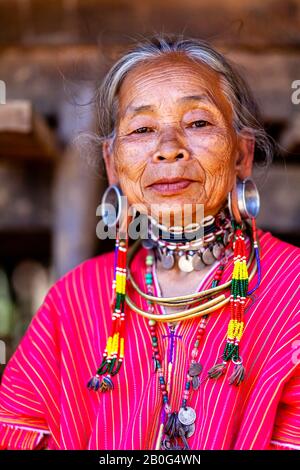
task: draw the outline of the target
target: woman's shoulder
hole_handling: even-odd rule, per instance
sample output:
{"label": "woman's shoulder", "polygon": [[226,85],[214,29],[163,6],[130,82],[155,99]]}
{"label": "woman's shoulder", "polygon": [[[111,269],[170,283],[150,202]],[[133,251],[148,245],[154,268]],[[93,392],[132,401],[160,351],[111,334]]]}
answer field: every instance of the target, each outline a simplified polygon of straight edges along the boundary
{"label": "woman's shoulder", "polygon": [[90,278],[94,276],[100,278],[113,272],[114,258],[114,251],[109,251],[104,253],[87,258],[70,269],[63,274],[54,281],[53,285],[59,286],[71,281],[74,282],[83,282]]}
{"label": "woman's shoulder", "polygon": [[260,229],[258,229],[258,236],[262,260],[271,260],[277,264],[279,264],[285,259],[289,259],[289,263],[296,265],[298,262],[298,267],[299,269],[300,247],[299,247],[281,239],[269,231]]}
{"label": "woman's shoulder", "polygon": [[113,275],[114,263],[114,251],[109,251],[86,259],[79,263],[59,277],[53,281],[45,295],[41,307],[50,310],[55,310],[61,317],[65,306],[68,310],[70,305],[75,302],[83,303],[88,298],[92,301],[95,293],[101,293],[102,296],[110,290]]}
{"label": "woman's shoulder", "polygon": [[280,299],[288,299],[296,303],[299,303],[299,296],[298,289],[300,269],[300,248],[292,244],[282,240],[268,231],[258,230],[258,234],[260,250],[261,272],[261,292],[267,292],[267,298],[272,298],[272,301],[280,301]]}

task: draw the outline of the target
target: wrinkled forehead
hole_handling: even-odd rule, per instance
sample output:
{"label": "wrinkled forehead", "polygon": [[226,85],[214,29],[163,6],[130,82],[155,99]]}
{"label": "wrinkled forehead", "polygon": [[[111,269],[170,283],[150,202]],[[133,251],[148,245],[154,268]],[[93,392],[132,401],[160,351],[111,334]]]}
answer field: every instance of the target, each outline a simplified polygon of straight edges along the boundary
{"label": "wrinkled forehead", "polygon": [[199,94],[204,97],[207,95],[208,101],[215,105],[227,120],[231,122],[232,118],[232,106],[225,93],[224,79],[222,79],[221,75],[207,65],[196,60],[188,57],[185,54],[173,53],[164,56],[148,60],[135,66],[126,76],[121,85],[118,94],[118,98],[119,118],[124,118],[132,108],[151,100],[151,102],[154,106],[158,106],[161,100],[171,101],[182,96]]}

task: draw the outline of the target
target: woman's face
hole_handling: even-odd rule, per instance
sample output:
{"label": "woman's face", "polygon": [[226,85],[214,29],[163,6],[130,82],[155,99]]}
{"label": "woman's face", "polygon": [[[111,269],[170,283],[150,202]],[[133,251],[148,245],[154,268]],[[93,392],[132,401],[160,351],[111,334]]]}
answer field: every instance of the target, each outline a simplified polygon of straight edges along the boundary
{"label": "woman's face", "polygon": [[118,183],[128,199],[129,204],[142,204],[158,218],[165,210],[172,213],[177,217],[184,208],[184,204],[190,204],[195,214],[196,204],[204,204],[205,215],[215,215],[224,203],[237,175],[243,178],[250,175],[253,155],[253,145],[246,144],[234,131],[232,109],[221,88],[218,74],[205,65],[196,63],[185,57],[174,55],[156,59],[144,65],[139,65],[126,76],[119,91],[119,107],[115,139],[113,148],[109,150],[108,142],[103,145],[103,152],[110,183]]}

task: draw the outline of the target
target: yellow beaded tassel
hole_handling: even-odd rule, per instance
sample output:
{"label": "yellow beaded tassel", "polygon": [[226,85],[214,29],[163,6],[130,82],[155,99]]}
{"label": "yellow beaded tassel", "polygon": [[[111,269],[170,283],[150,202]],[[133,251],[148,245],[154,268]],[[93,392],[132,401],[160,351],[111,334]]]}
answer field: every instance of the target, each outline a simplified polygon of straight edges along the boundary
{"label": "yellow beaded tassel", "polygon": [[[112,316],[112,333],[108,338],[101,365],[99,367],[96,374],[90,379],[87,385],[88,388],[95,391],[101,390],[103,392],[111,390],[115,387],[111,378],[119,372],[123,362],[124,356],[124,343],[125,301],[127,270],[127,261],[128,239],[120,240],[117,236],[115,251],[115,262],[114,277],[112,285],[113,297],[111,303],[114,306]],[[100,375],[105,375],[101,380]]]}
{"label": "yellow beaded tassel", "polygon": [[232,279],[230,301],[230,319],[227,332],[227,339],[223,354],[223,362],[215,365],[208,371],[209,378],[217,379],[225,372],[228,362],[231,361],[234,365],[234,371],[229,380],[230,384],[238,385],[244,380],[245,374],[245,370],[242,363],[242,359],[239,354],[239,346],[241,338],[243,334],[244,326],[244,312],[249,279],[246,262],[246,249],[244,237],[241,227],[236,229],[235,236],[235,240],[233,245],[234,251],[234,265]]}

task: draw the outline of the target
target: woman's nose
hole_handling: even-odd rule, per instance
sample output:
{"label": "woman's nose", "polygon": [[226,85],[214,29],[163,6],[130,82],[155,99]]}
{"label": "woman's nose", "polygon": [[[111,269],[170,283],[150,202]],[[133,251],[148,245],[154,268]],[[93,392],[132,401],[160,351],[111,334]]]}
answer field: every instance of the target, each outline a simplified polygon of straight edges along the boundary
{"label": "woman's nose", "polygon": [[164,161],[169,162],[181,160],[188,160],[189,158],[189,152],[185,148],[177,146],[169,147],[168,148],[164,147],[163,150],[161,147],[153,156],[153,161],[155,162],[159,162]]}
{"label": "woman's nose", "polygon": [[189,152],[178,138],[173,135],[170,139],[170,134],[168,138],[160,142],[156,151],[153,156],[153,162],[159,162],[163,161],[170,162],[180,160],[189,160],[190,156]]}

